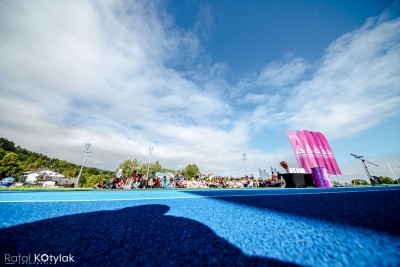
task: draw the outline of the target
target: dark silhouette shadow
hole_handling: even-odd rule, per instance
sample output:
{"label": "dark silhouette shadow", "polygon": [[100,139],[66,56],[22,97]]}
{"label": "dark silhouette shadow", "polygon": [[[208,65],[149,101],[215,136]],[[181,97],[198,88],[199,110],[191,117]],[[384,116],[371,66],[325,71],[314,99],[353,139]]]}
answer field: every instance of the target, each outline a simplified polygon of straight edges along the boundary
{"label": "dark silhouette shadow", "polygon": [[[227,191],[227,197],[218,197],[216,199],[259,208],[265,210],[271,210],[284,213],[327,221],[340,224],[366,228],[378,232],[394,235],[400,235],[400,214],[398,211],[398,205],[400,202],[400,190],[389,190],[351,193],[319,194],[315,191],[309,191],[308,194],[276,195],[240,197],[228,196],[238,194],[242,195],[244,193],[239,191],[236,192],[232,191]],[[225,193],[220,193],[216,194],[216,191],[202,191],[185,191],[188,193],[203,196],[223,195]]]}
{"label": "dark silhouette shadow", "polygon": [[[111,211],[100,211],[59,217],[1,229],[0,242],[0,250],[4,256],[5,252],[12,255],[42,254],[53,255],[72,255],[76,266],[294,266],[296,265],[268,258],[252,257],[246,256],[237,248],[218,236],[208,227],[196,221],[184,218],[165,215],[170,207],[163,205],[146,205]],[[64,266],[73,266],[70,262]]]}

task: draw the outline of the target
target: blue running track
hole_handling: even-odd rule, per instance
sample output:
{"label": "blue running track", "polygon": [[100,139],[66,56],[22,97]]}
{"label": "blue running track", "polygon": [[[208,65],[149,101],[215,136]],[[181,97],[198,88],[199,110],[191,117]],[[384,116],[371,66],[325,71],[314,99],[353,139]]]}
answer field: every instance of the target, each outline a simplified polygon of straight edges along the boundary
{"label": "blue running track", "polygon": [[276,189],[194,190],[126,190],[76,191],[58,192],[0,191],[0,265],[8,264],[13,259],[15,264],[29,263],[22,256],[43,255],[42,259],[30,260],[30,264],[56,264],[48,255],[69,255],[73,257],[71,262],[57,262],[56,266],[345,266],[400,266],[400,186],[387,187]]}

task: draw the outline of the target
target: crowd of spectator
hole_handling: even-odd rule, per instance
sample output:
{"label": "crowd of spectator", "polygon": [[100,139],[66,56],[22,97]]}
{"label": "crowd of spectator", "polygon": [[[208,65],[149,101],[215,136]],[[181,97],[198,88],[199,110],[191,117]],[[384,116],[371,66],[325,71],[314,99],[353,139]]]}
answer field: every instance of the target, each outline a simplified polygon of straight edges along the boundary
{"label": "crowd of spectator", "polygon": [[140,173],[138,173],[135,170],[129,178],[121,178],[113,177],[110,181],[102,180],[93,187],[96,189],[135,189],[158,188],[165,188],[169,189],[178,188],[192,188],[196,189],[209,188],[248,188],[271,187],[284,187],[284,181],[278,173],[277,178],[273,173],[271,178],[265,180],[251,176],[247,176],[237,179],[225,177],[209,175],[209,176],[200,175],[190,178],[183,177],[182,175],[176,174],[170,177],[165,176],[161,177],[157,177],[156,175],[152,175],[148,178]]}

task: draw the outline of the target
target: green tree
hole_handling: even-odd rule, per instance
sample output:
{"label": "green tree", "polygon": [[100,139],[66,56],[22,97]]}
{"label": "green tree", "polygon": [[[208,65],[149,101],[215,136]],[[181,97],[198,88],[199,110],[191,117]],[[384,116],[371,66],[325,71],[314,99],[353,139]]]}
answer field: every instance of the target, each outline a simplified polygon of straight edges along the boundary
{"label": "green tree", "polygon": [[17,154],[13,152],[9,152],[1,159],[0,164],[0,177],[5,177],[13,175],[17,170],[18,169],[20,168]]}
{"label": "green tree", "polygon": [[118,167],[123,170],[122,171],[123,177],[127,178],[130,177],[134,170],[135,170],[139,173],[146,173],[142,171],[145,170],[147,170],[147,164],[142,163],[142,162],[135,158],[136,159],[131,160],[127,159]]}
{"label": "green tree", "polygon": [[65,170],[64,169],[63,174],[67,177],[77,177],[79,173],[79,168],[69,168]]}
{"label": "green tree", "polygon": [[191,178],[195,176],[200,173],[200,171],[196,164],[189,164],[182,170],[182,174],[188,178]]}
{"label": "green tree", "polygon": [[365,180],[359,179],[355,179],[350,182],[354,185],[369,185],[369,183]]}
{"label": "green tree", "polygon": [[82,188],[82,187],[86,187],[86,185],[88,181],[88,176],[87,174],[82,172],[80,178],[79,177],[79,182],[78,186]]}
{"label": "green tree", "polygon": [[0,148],[0,160],[4,158],[3,157],[8,153],[2,148]]}
{"label": "green tree", "polygon": [[[63,174],[67,177],[77,177],[81,166],[66,161],[55,158],[50,158],[47,156],[39,153],[33,152],[19,146],[15,146],[13,142],[4,138],[0,138],[0,177],[10,176],[12,173],[14,178],[20,177],[23,172],[27,170],[50,168],[58,172]],[[96,180],[100,179],[101,175],[105,175],[112,176],[113,172],[100,170],[96,168],[84,167],[79,185],[82,186],[90,185]]]}
{"label": "green tree", "polygon": [[162,169],[160,162],[157,159],[157,161],[150,164],[150,174],[148,175],[153,174],[157,172],[160,172]]}
{"label": "green tree", "polygon": [[5,138],[0,138],[0,148],[4,149],[5,151],[14,152],[15,150],[15,146],[14,142],[10,141]]}
{"label": "green tree", "polygon": [[100,171],[96,168],[87,168],[86,171],[88,174],[93,175],[99,175],[100,173]]}
{"label": "green tree", "polygon": [[133,172],[133,171],[135,168],[134,164],[132,160],[127,159],[127,160],[120,164],[119,168],[122,169],[122,176],[125,177],[130,177]]}
{"label": "green tree", "polygon": [[383,184],[394,184],[394,180],[392,178],[384,176],[380,176],[379,179],[380,177],[380,183]]}
{"label": "green tree", "polygon": [[146,162],[146,164],[142,164],[139,168],[138,173],[140,173],[144,175],[146,175],[147,171],[147,167],[148,169],[147,164]]}

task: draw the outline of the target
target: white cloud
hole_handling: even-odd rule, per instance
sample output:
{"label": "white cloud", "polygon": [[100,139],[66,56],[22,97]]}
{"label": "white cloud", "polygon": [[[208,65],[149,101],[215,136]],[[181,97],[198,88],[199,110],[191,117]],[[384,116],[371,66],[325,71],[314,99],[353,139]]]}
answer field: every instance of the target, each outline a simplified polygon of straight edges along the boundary
{"label": "white cloud", "polygon": [[374,126],[379,124],[387,118],[399,115],[400,95],[399,87],[400,81],[400,64],[400,19],[377,23],[371,19],[360,29],[345,35],[334,42],[327,50],[321,65],[311,80],[300,84],[296,89],[296,93],[290,101],[302,104],[291,116],[289,123],[294,128],[302,127],[303,128],[320,129],[332,136],[340,136],[353,135]]}
{"label": "white cloud", "polygon": [[6,110],[0,117],[2,135],[28,148],[79,163],[81,159],[81,145],[86,142],[91,142],[96,153],[92,154],[93,165],[114,170],[125,158],[146,158],[147,146],[152,144],[156,146],[154,153],[161,159],[164,166],[172,168],[182,167],[189,163],[196,163],[202,166],[204,171],[211,171],[210,166],[222,166],[227,158],[226,170],[232,165],[227,156],[244,146],[249,139],[240,122],[231,122],[232,110],[217,91],[211,92],[221,80],[219,74],[225,69],[223,64],[199,66],[197,76],[192,79],[186,76],[192,71],[180,72],[170,67],[179,64],[191,57],[193,62],[199,54],[199,41],[193,33],[180,30],[171,24],[171,18],[163,12],[163,7],[146,1],[124,2],[105,2],[96,3],[89,1],[71,3],[67,1],[29,3],[15,1],[2,3],[0,24],[2,36],[8,37],[0,45],[1,100],[2,108]]}
{"label": "white cloud", "polygon": [[256,83],[260,85],[276,87],[282,88],[287,86],[292,85],[297,82],[301,79],[306,71],[310,68],[309,64],[305,63],[303,59],[299,58],[294,58],[289,62],[285,63],[279,62],[273,62],[269,64],[262,70],[257,78]]}
{"label": "white cloud", "polygon": [[[399,115],[400,95],[399,85],[400,81],[400,26],[400,19],[383,20],[384,14],[380,17],[369,19],[362,28],[344,35],[330,45],[321,61],[314,64],[315,73],[310,77],[302,74],[308,65],[301,60],[297,59],[285,65],[271,63],[265,69],[268,77],[265,92],[257,95],[249,94],[244,99],[253,102],[258,99],[267,99],[279,95],[279,102],[258,105],[253,111],[253,121],[260,121],[272,127],[280,127],[293,130],[298,129],[306,129],[322,131],[333,138],[343,136],[351,136],[377,125],[389,118]],[[285,87],[295,80],[296,84],[291,86],[290,94]],[[275,91],[268,88],[274,84]]]}
{"label": "white cloud", "polygon": [[[268,127],[294,128],[319,130],[332,136],[350,135],[371,127],[387,117],[398,115],[399,95],[399,20],[370,21],[362,28],[339,39],[330,46],[320,64],[311,64],[300,58],[292,58],[288,61],[268,64],[258,73],[252,74],[231,86],[224,76],[230,68],[222,62],[212,63],[202,49],[200,40],[207,38],[207,31],[212,25],[212,17],[198,23],[194,32],[176,28],[161,3],[145,1],[122,2],[114,1],[95,2],[89,1],[72,2],[68,1],[0,2],[0,103],[3,111],[0,116],[0,131],[2,135],[27,148],[80,164],[84,142],[92,142],[94,152],[87,160],[87,164],[106,169],[115,169],[125,158],[136,158],[147,161],[147,146],[154,145],[154,158],[160,160],[163,167],[180,168],[189,163],[197,163],[202,171],[238,175],[243,173],[242,152],[248,152],[248,171],[252,172],[267,162],[271,165],[289,157],[292,152],[280,150],[272,154],[251,148],[249,144],[254,133]],[[213,15],[207,7],[203,12]],[[314,76],[308,74],[314,69]]]}

